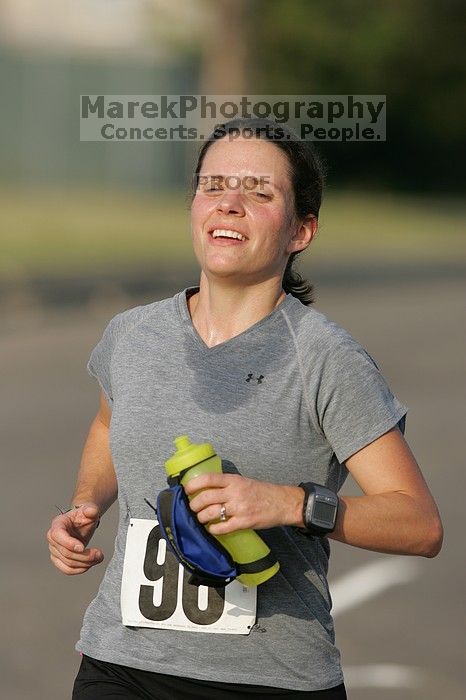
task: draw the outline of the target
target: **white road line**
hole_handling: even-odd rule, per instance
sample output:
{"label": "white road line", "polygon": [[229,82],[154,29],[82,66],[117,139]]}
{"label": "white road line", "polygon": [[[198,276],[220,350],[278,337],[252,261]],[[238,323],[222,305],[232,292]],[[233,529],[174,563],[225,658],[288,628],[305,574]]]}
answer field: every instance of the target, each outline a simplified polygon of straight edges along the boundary
{"label": "white road line", "polygon": [[352,571],[333,582],[328,582],[333,603],[332,612],[333,617],[343,613],[378,595],[392,586],[409,583],[416,579],[420,573],[420,564],[410,557],[392,557],[372,562]]}
{"label": "white road line", "polygon": [[344,672],[345,684],[347,688],[394,688],[413,689],[423,687],[423,674],[421,670],[417,668],[391,664],[372,664],[370,665],[344,667],[343,672]]}

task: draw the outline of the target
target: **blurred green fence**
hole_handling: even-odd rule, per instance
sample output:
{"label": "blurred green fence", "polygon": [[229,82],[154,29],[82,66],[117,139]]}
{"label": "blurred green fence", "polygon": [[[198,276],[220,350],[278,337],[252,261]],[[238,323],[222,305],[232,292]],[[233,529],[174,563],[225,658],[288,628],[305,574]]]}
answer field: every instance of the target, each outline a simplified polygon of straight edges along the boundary
{"label": "blurred green fence", "polygon": [[0,92],[2,99],[0,134],[0,182],[23,185],[50,184],[91,186],[96,183],[128,189],[167,190],[182,186],[189,170],[190,150],[182,143],[123,143],[79,142],[80,94],[190,94],[196,91],[198,69],[194,62],[181,57],[160,64],[154,59],[127,56],[87,57],[83,55],[17,50],[0,45]]}

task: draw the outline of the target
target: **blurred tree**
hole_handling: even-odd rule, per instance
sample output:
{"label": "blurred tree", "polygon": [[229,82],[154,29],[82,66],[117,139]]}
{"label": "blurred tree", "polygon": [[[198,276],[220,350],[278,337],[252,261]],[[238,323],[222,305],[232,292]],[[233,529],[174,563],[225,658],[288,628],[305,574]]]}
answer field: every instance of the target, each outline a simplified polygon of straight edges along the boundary
{"label": "blurred tree", "polygon": [[249,10],[256,0],[216,0],[215,5],[209,9],[213,11],[211,31],[207,32],[202,43],[202,56],[200,84],[202,94],[220,94],[239,95],[248,94],[252,88],[249,82],[250,52],[250,24],[248,20]]}
{"label": "blurred tree", "polygon": [[458,153],[465,144],[464,115],[466,107],[465,86],[466,58],[464,36],[466,20],[466,3],[462,0],[392,0],[388,3],[380,0],[255,0],[250,7],[249,21],[254,27],[254,92],[266,94],[387,94],[387,142],[383,144],[325,144],[321,149],[328,158],[339,178],[355,177],[365,184],[387,182],[392,185],[414,189],[459,189],[465,185],[464,167]]}
{"label": "blurred tree", "polygon": [[148,0],[145,9],[147,21],[150,27],[153,43],[160,49],[170,50],[190,58],[194,65],[199,66],[199,94],[223,95],[239,95],[246,94],[250,88],[248,81],[250,62],[250,24],[249,19],[250,11],[256,0],[176,0]]}

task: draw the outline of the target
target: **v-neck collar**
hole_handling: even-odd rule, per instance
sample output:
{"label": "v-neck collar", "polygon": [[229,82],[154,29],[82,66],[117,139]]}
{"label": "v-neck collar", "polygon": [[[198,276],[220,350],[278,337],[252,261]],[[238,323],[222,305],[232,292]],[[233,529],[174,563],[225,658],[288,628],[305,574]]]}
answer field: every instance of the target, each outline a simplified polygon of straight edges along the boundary
{"label": "v-neck collar", "polygon": [[236,344],[236,342],[241,341],[248,335],[254,334],[256,330],[269,323],[274,321],[279,315],[294,299],[292,295],[287,293],[284,299],[267,315],[250,326],[240,333],[222,342],[210,347],[204,341],[193,324],[188,305],[187,297],[199,291],[199,286],[187,287],[176,295],[177,307],[184,327],[191,336],[200,349],[206,353],[214,353],[232,345]]}

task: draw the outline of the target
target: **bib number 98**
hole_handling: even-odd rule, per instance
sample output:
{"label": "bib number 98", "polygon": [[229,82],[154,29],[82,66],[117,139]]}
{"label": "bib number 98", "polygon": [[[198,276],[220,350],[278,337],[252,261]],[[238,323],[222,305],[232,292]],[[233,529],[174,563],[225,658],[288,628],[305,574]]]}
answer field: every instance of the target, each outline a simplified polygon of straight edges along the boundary
{"label": "bib number 98", "polygon": [[256,588],[248,588],[236,581],[223,588],[198,587],[187,583],[190,576],[167,548],[156,520],[131,519],[127,536],[121,593],[122,624],[129,626],[237,634],[248,634],[255,622],[256,612]]}

